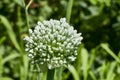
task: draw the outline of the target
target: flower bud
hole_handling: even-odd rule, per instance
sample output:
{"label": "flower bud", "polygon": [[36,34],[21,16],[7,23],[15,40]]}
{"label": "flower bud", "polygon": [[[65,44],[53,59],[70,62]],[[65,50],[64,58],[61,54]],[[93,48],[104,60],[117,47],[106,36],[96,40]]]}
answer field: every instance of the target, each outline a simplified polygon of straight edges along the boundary
{"label": "flower bud", "polygon": [[29,36],[27,36],[23,39],[26,41],[25,46],[25,51],[28,52],[28,56],[31,60],[31,63],[39,63],[41,65],[45,65],[46,63],[46,67],[49,69],[51,69],[62,66],[63,65],[69,65],[73,60],[74,62],[77,56],[77,53],[78,45],[81,44],[81,40],[84,38],[81,35],[81,33],[77,33],[77,32],[72,26],[67,23],[65,18],[61,18],[60,20],[56,20],[50,19],[50,21],[43,21],[43,24],[42,22],[38,22],[38,23],[34,29],[35,30],[29,29]]}

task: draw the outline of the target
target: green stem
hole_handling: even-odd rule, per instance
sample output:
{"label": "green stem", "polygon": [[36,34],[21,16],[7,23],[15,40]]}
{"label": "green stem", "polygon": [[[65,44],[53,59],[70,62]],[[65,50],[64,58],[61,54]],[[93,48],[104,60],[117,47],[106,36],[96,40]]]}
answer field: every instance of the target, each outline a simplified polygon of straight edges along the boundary
{"label": "green stem", "polygon": [[62,80],[62,78],[63,66],[59,67],[61,68],[58,68],[57,76],[57,80]]}
{"label": "green stem", "polygon": [[28,4],[25,9],[26,18],[27,22],[27,24],[28,30],[30,27],[29,26],[29,22],[28,13],[28,9],[31,4],[33,1],[34,0],[30,0]]}
{"label": "green stem", "polygon": [[28,30],[29,28],[29,22],[28,13],[28,9],[31,4],[33,1],[34,0],[30,0],[28,4],[29,5],[25,5],[25,1],[23,0],[21,1],[23,1],[23,5],[25,8],[25,12],[27,24]]}
{"label": "green stem", "polygon": [[41,80],[41,74],[42,73],[38,72],[38,76],[37,80]]}
{"label": "green stem", "polygon": [[66,19],[69,24],[70,20],[71,14],[73,4],[73,0],[69,0],[67,9],[66,18]]}
{"label": "green stem", "polygon": [[54,80],[54,77],[55,69],[51,69],[53,70],[48,70],[47,77],[47,79],[45,80]]}
{"label": "green stem", "polygon": [[40,77],[41,77],[40,68],[38,64],[36,64],[36,65],[38,72],[38,76],[37,80],[41,80]]}

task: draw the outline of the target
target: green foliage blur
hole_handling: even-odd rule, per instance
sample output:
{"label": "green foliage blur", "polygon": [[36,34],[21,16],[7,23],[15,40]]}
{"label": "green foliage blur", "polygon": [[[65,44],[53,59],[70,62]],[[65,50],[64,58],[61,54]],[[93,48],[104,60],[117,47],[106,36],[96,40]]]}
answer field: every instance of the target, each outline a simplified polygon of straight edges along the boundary
{"label": "green foliage blur", "polygon": [[[78,51],[79,54],[77,60],[67,69],[63,69],[62,75],[62,79],[60,80],[120,80],[120,0],[73,0],[73,4],[71,16],[70,20],[70,24],[74,26],[74,28],[78,30],[77,31],[82,33],[83,39],[82,43],[79,48]],[[29,57],[28,59],[27,54],[24,50],[24,44],[23,39],[25,35],[28,35],[28,29],[26,20],[25,9],[25,5],[27,5],[29,1],[30,0],[0,0],[0,80],[37,80],[36,75],[37,77],[37,73],[31,71],[31,67],[33,67],[29,62]],[[66,17],[66,12],[69,0],[34,0],[28,9],[30,28],[34,28],[38,20],[39,21],[48,20],[52,18],[53,19],[59,19],[63,17]],[[45,77],[46,73],[41,73],[41,80],[45,80]],[[57,71],[61,70],[59,69],[57,70],[56,71],[55,80],[59,80],[57,75]],[[25,4],[23,4],[23,1],[25,1]]]}

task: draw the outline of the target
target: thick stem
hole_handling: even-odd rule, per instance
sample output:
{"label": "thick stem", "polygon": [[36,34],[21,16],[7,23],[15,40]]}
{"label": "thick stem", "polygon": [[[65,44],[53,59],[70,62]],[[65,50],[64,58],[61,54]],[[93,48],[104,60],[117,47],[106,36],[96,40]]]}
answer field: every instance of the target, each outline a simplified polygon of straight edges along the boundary
{"label": "thick stem", "polygon": [[54,80],[54,77],[55,69],[51,69],[53,70],[48,70],[47,77],[47,79],[45,80]]}

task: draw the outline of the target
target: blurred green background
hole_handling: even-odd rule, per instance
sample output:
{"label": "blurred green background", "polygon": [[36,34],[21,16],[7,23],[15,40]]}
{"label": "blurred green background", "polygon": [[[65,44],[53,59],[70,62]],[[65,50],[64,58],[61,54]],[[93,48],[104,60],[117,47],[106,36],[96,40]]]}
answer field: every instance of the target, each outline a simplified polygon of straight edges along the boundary
{"label": "blurred green background", "polygon": [[[82,43],[79,48],[78,51],[79,54],[77,60],[73,64],[73,66],[72,66],[67,69],[63,69],[62,78],[62,80],[120,80],[120,0],[73,0],[73,5],[71,13],[70,24],[74,26],[74,28],[78,30],[77,31],[82,33],[83,38]],[[28,4],[29,0],[0,0],[0,80],[36,80],[37,73],[33,72],[31,72],[31,68],[27,54],[24,50],[24,46],[23,37],[28,34],[28,30],[26,21],[25,8],[25,4],[26,6]],[[52,18],[53,19],[59,19],[63,17],[66,17],[66,13],[69,0],[34,0],[30,6],[28,11],[29,17],[30,28],[34,28],[38,20],[39,21],[48,20]],[[45,80],[45,73],[41,74],[41,80]],[[59,80],[57,75],[57,71],[56,70],[55,80]],[[24,6],[23,1],[26,1]]]}

